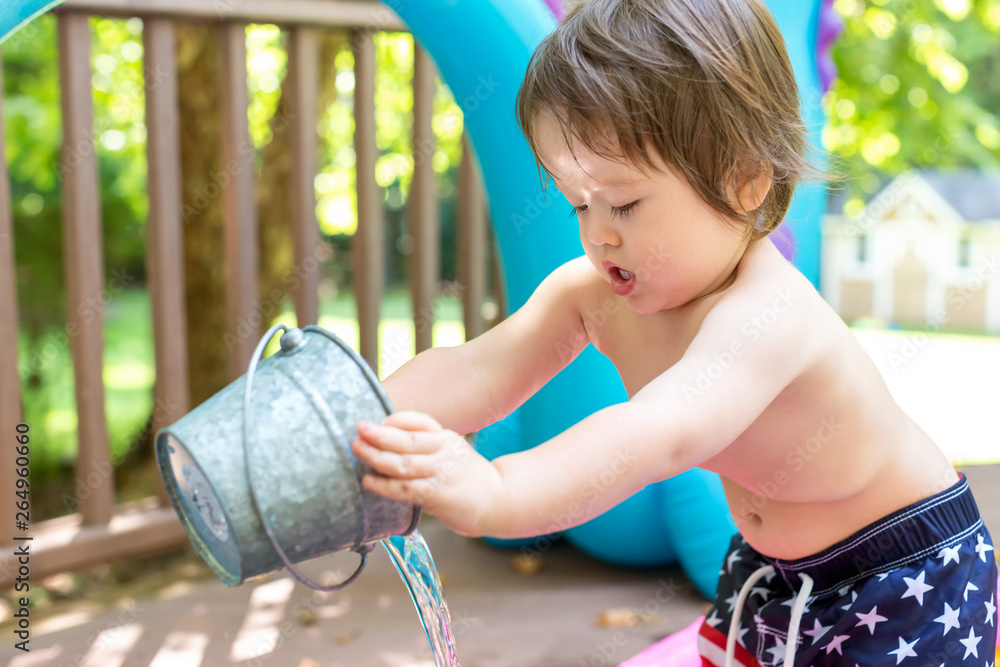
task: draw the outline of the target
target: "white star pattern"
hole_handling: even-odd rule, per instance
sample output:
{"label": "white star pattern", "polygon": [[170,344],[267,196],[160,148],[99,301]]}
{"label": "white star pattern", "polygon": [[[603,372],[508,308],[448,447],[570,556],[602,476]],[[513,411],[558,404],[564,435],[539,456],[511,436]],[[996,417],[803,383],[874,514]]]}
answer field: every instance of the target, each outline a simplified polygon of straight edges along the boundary
{"label": "white star pattern", "polygon": [[944,604],[944,613],[933,621],[942,623],[944,627],[942,636],[946,636],[950,629],[954,628],[956,629],[960,629],[959,616],[959,609],[952,609],[946,601]]}
{"label": "white star pattern", "polygon": [[877,604],[866,614],[856,613],[856,615],[859,619],[859,622],[853,627],[867,626],[872,636],[874,634],[875,627],[878,622],[888,621],[887,617],[882,616],[877,613]]}
{"label": "white star pattern", "polygon": [[890,573],[894,571],[895,570],[891,570],[886,572],[877,574],[876,576],[878,577],[878,581],[883,581],[888,577]]}
{"label": "white star pattern", "polygon": [[776,576],[777,576],[777,572],[776,571],[772,571],[770,572],[764,576],[765,583],[770,583],[772,579]]}
{"label": "white star pattern", "polygon": [[804,631],[803,634],[813,638],[812,644],[815,645],[818,640],[833,626],[822,626],[818,619],[814,619],[814,625],[812,630]]}
{"label": "white star pattern", "polygon": [[839,655],[843,656],[841,645],[849,636],[847,635],[836,635],[825,648],[827,656],[835,649]]}
{"label": "white star pattern", "polygon": [[960,543],[950,547],[945,547],[935,556],[943,559],[942,567],[946,566],[949,562],[953,561],[957,564],[961,564],[958,553],[961,545]]}
{"label": "white star pattern", "polygon": [[728,573],[732,575],[732,567],[736,561],[742,560],[742,558],[738,551],[733,551],[727,559],[727,565]]}
{"label": "white star pattern", "polygon": [[994,617],[996,613],[997,609],[996,605],[994,603],[994,599],[995,595],[991,595],[990,601],[984,603],[986,607],[987,613],[986,624],[993,626],[994,624]]}
{"label": "white star pattern", "polygon": [[987,562],[986,552],[993,551],[993,546],[985,543],[983,535],[977,535],[977,545],[975,549],[982,561],[983,562]]}
{"label": "white star pattern", "polygon": [[711,617],[706,618],[706,623],[710,625],[710,627],[715,627],[721,623],[722,619],[717,616],[717,610],[713,609]]}
{"label": "white star pattern", "polygon": [[905,642],[902,637],[898,637],[899,647],[895,650],[889,652],[888,655],[896,655],[897,662],[895,663],[898,665],[907,657],[916,657],[917,655],[913,648],[913,646],[920,640],[917,639],[910,643]]}
{"label": "white star pattern", "polygon": [[767,602],[769,595],[773,592],[768,589],[764,587],[759,587],[755,586],[750,590],[750,595],[759,594],[762,596],[764,602]]}
{"label": "white star pattern", "polygon": [[963,595],[963,600],[968,602],[968,593],[971,591],[977,591],[979,590],[978,586],[977,586],[971,582],[968,582]]}
{"label": "white star pattern", "polygon": [[841,606],[841,610],[848,610],[854,603],[857,600],[858,596],[856,591],[851,591],[852,596],[851,601],[847,604]]}
{"label": "white star pattern", "polygon": [[963,657],[964,661],[970,654],[977,658],[978,658],[978,652],[977,647],[983,637],[974,635],[974,629],[970,628],[969,636],[964,639],[959,639],[959,642],[966,647],[966,651]]}
{"label": "white star pattern", "polygon": [[734,591],[732,595],[728,598],[725,601],[728,606],[728,610],[731,614],[734,611],[736,603],[738,599],[738,594]]}
{"label": "white star pattern", "polygon": [[786,648],[786,643],[780,638],[776,638],[777,644],[773,647],[766,652],[773,654],[775,662],[783,658]]}
{"label": "white star pattern", "polygon": [[916,578],[902,577],[907,586],[907,591],[900,597],[903,599],[910,597],[915,597],[921,607],[922,606],[924,593],[933,589],[934,587],[924,582],[926,573],[922,570]]}

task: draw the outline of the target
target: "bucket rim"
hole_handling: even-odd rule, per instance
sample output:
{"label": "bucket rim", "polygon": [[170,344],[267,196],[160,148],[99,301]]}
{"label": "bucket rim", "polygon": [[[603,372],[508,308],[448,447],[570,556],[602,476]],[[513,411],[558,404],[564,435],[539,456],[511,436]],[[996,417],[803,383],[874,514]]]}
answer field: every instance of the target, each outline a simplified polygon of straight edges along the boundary
{"label": "bucket rim", "polygon": [[[155,437],[155,456],[166,491],[181,524],[193,545],[203,560],[222,582],[228,586],[237,586],[245,581],[242,555],[243,545],[236,530],[229,533],[234,543],[238,572],[234,573],[225,568],[216,558],[182,506],[181,499],[176,478],[168,469],[170,455],[166,450],[171,446],[168,442],[168,438],[172,438],[189,452],[190,448],[184,442],[180,436],[170,426],[159,429]],[[211,491],[217,499],[221,499],[222,495],[209,475],[202,473]],[[219,504],[228,523],[232,524],[232,519],[226,506]],[[201,468],[197,460],[188,453],[189,457]]]}

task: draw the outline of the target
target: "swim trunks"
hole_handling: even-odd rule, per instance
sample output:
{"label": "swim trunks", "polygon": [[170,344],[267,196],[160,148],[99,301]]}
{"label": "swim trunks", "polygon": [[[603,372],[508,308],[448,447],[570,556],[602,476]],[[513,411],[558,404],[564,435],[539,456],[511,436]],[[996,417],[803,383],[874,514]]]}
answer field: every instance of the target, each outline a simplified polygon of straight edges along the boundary
{"label": "swim trunks", "polygon": [[[994,667],[997,636],[997,563],[992,540],[982,521],[964,474],[954,486],[889,515],[815,555],[793,560],[770,559],[751,548],[739,534],[734,537],[722,568],[716,600],[698,634],[703,667],[724,667],[728,639],[735,645],[735,665],[745,667],[796,666],[923,667],[957,666]],[[789,648],[789,636],[796,638]]]}

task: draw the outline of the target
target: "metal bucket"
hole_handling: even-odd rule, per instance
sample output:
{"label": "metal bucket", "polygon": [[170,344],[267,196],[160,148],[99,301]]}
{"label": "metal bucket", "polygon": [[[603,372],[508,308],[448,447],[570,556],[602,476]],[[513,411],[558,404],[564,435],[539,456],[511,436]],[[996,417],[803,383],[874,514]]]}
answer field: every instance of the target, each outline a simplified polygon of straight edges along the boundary
{"label": "metal bucket", "polygon": [[[182,524],[198,553],[225,584],[234,586],[251,577],[286,567],[303,583],[320,590],[338,590],[358,577],[375,542],[390,536],[408,534],[418,526],[420,507],[387,499],[363,488],[360,478],[373,470],[350,451],[359,420],[381,421],[393,410],[373,371],[348,345],[320,326],[307,326],[303,330],[276,325],[260,341],[246,373],[168,428],[158,431],[155,446],[157,463],[170,498]],[[309,580],[294,564],[346,548],[356,551],[363,557],[357,570],[343,582],[327,586]],[[278,330],[283,330],[279,351],[257,364],[264,348]]]}

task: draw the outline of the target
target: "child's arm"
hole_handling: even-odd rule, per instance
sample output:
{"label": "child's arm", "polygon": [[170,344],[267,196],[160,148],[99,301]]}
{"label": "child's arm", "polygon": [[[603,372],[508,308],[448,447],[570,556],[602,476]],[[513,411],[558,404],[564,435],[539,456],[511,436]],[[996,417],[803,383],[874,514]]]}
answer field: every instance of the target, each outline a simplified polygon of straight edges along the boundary
{"label": "child's arm", "polygon": [[498,421],[516,409],[579,354],[588,342],[578,304],[580,292],[595,273],[584,257],[566,263],[551,273],[539,286],[522,308],[482,335],[457,347],[431,348],[416,356],[387,378],[383,385],[395,409],[401,411],[418,411],[427,413],[443,426],[460,434],[470,433]]}
{"label": "child's arm", "polygon": [[[706,318],[683,358],[633,396],[630,401],[600,410],[559,435],[530,450],[487,462],[452,432],[441,431],[418,415],[393,415],[398,421],[361,430],[365,443],[358,443],[355,451],[384,476],[365,477],[366,487],[389,497],[424,504],[425,508],[461,534],[521,537],[548,533],[585,522],[609,509],[649,484],[683,472],[722,451],[756,420],[766,407],[817,357],[818,336],[803,336],[809,316],[795,305],[802,302],[802,280],[791,279],[766,293],[734,294],[719,303]],[[707,386],[699,380],[724,352],[734,356],[729,368]],[[763,329],[755,324],[771,308],[778,316]]]}

